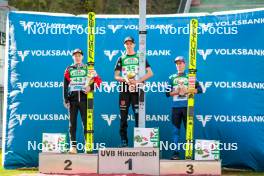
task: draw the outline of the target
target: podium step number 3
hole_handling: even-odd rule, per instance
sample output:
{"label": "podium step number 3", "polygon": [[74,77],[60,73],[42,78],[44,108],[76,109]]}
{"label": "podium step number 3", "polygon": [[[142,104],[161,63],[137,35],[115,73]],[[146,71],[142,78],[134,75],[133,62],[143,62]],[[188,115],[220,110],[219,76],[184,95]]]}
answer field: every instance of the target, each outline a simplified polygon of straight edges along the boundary
{"label": "podium step number 3", "polygon": [[99,151],[99,174],[128,174],[133,173],[137,174],[158,175],[159,175],[159,149],[157,148],[107,148]]}
{"label": "podium step number 3", "polygon": [[163,175],[209,175],[220,176],[221,174],[221,161],[205,161],[185,160],[179,160],[175,161],[169,160],[161,160],[160,163],[160,174]]}

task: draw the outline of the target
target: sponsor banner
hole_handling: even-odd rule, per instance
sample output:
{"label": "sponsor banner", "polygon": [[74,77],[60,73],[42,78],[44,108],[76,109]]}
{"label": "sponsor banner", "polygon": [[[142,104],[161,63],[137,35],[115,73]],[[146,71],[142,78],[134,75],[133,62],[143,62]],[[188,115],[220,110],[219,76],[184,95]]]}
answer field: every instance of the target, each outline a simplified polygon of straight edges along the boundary
{"label": "sponsor banner", "polygon": [[[204,14],[193,16],[169,15],[149,16],[147,22],[147,46],[146,51],[147,59],[154,73],[154,77],[145,82],[146,100],[146,128],[159,128],[160,140],[172,143],[173,126],[171,116],[171,110],[172,98],[167,98],[165,92],[170,88],[169,81],[169,76],[176,73],[176,68],[174,60],[177,56],[183,56],[188,64],[189,38],[189,23],[191,18],[197,18],[199,22],[198,33],[197,68],[197,78],[204,93],[195,96],[195,138],[218,140],[222,143],[237,143],[237,150],[227,152],[221,151],[222,166],[239,166],[259,171],[264,170],[263,133],[264,100],[263,63],[264,47],[263,43],[264,37],[264,11],[260,10],[238,11],[234,13]],[[69,121],[68,110],[63,107],[63,77],[66,67],[72,64],[72,51],[76,48],[82,49],[84,53],[84,61],[87,56],[87,17],[61,14],[10,12],[8,18],[7,44],[8,50],[5,62],[8,66],[6,71],[7,81],[5,87],[6,93],[5,98],[3,159],[5,168],[29,167],[38,166],[38,154],[40,150],[27,152],[27,141],[34,141],[42,143],[42,133],[64,133],[68,135]],[[136,46],[138,52],[138,21],[137,16],[122,16],[117,17],[97,16],[96,31],[95,68],[103,81],[100,87],[95,89],[95,100],[94,105],[95,143],[104,143],[109,147],[117,147],[120,143],[119,128],[120,118],[118,103],[118,83],[114,78],[114,68],[119,57],[125,54],[123,41],[126,36],[131,36],[135,38]],[[133,146],[133,137],[134,117],[131,108],[128,117],[128,128],[129,146]],[[80,143],[84,142],[82,128],[81,119],[78,115],[77,139]],[[170,158],[172,151],[162,150],[162,158]],[[182,127],[180,139],[184,143],[185,133]]]}

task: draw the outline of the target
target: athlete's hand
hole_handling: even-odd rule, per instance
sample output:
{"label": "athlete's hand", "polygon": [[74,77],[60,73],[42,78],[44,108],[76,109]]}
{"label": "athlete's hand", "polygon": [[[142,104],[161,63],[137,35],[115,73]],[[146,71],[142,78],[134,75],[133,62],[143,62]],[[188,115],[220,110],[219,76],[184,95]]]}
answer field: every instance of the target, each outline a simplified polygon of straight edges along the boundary
{"label": "athlete's hand", "polygon": [[91,91],[91,87],[90,86],[86,86],[85,89],[85,94],[86,94]]}
{"label": "athlete's hand", "polygon": [[129,79],[130,84],[135,85],[135,86],[141,82],[137,81],[139,80]]}
{"label": "athlete's hand", "polygon": [[187,90],[188,92],[187,88],[183,87],[178,87],[177,91],[178,89],[178,93],[180,96],[184,96],[188,93]]}
{"label": "athlete's hand", "polygon": [[117,81],[122,82],[127,82],[127,80],[126,79],[122,77],[120,77],[116,78]]}
{"label": "athlete's hand", "polygon": [[70,107],[70,103],[64,103],[64,107],[67,109],[71,108]]}
{"label": "athlete's hand", "polygon": [[197,89],[188,89],[188,93],[191,94],[196,94],[197,93]]}
{"label": "athlete's hand", "polygon": [[173,96],[178,95],[178,91],[172,91],[171,93],[170,91],[170,96]]}

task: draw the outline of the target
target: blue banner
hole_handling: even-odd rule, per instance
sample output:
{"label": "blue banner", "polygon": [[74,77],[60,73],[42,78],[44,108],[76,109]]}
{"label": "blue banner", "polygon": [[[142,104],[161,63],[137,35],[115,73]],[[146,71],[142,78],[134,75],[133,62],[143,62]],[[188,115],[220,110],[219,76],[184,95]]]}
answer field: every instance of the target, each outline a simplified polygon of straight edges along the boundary
{"label": "blue banner", "polygon": [[[197,77],[203,89],[203,94],[196,95],[195,106],[195,139],[213,139],[221,141],[221,156],[223,167],[246,168],[260,171],[264,171],[264,123],[264,69],[264,44],[264,10],[250,10],[226,13],[210,14],[149,16],[147,20],[147,58],[155,75],[146,83],[150,89],[147,93],[146,127],[160,127],[161,150],[163,158],[169,158],[173,151],[172,147],[171,99],[165,96],[164,89],[170,75],[176,73],[174,58],[181,55],[188,59],[189,39],[189,23],[191,18],[198,18],[199,24],[197,62]],[[73,62],[71,54],[75,48],[81,48],[84,52],[84,61],[87,57],[87,17],[62,14],[11,12],[9,16],[8,44],[8,55],[6,59],[6,84],[3,156],[5,168],[31,167],[38,166],[38,154],[41,149],[42,133],[68,133],[69,120],[68,111],[63,107],[62,85],[64,70]],[[133,36],[138,44],[138,16],[96,16],[96,28],[95,67],[103,82],[100,90],[96,90],[95,97],[95,151],[99,147],[116,147],[120,144],[119,129],[119,109],[117,88],[118,84],[114,79],[114,67],[117,60],[125,51],[122,40],[127,36]],[[131,111],[129,117],[129,145],[132,146],[134,120]],[[78,142],[83,142],[81,121],[79,117],[77,134]],[[185,133],[182,127],[180,142],[184,142]]]}

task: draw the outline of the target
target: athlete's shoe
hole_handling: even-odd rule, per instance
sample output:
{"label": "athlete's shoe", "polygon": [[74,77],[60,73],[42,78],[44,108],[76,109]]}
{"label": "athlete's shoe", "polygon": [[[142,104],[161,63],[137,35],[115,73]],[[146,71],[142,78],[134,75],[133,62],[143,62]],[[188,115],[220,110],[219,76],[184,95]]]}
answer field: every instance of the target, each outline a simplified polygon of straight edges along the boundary
{"label": "athlete's shoe", "polygon": [[77,154],[77,150],[76,147],[71,147],[69,153],[72,154]]}

